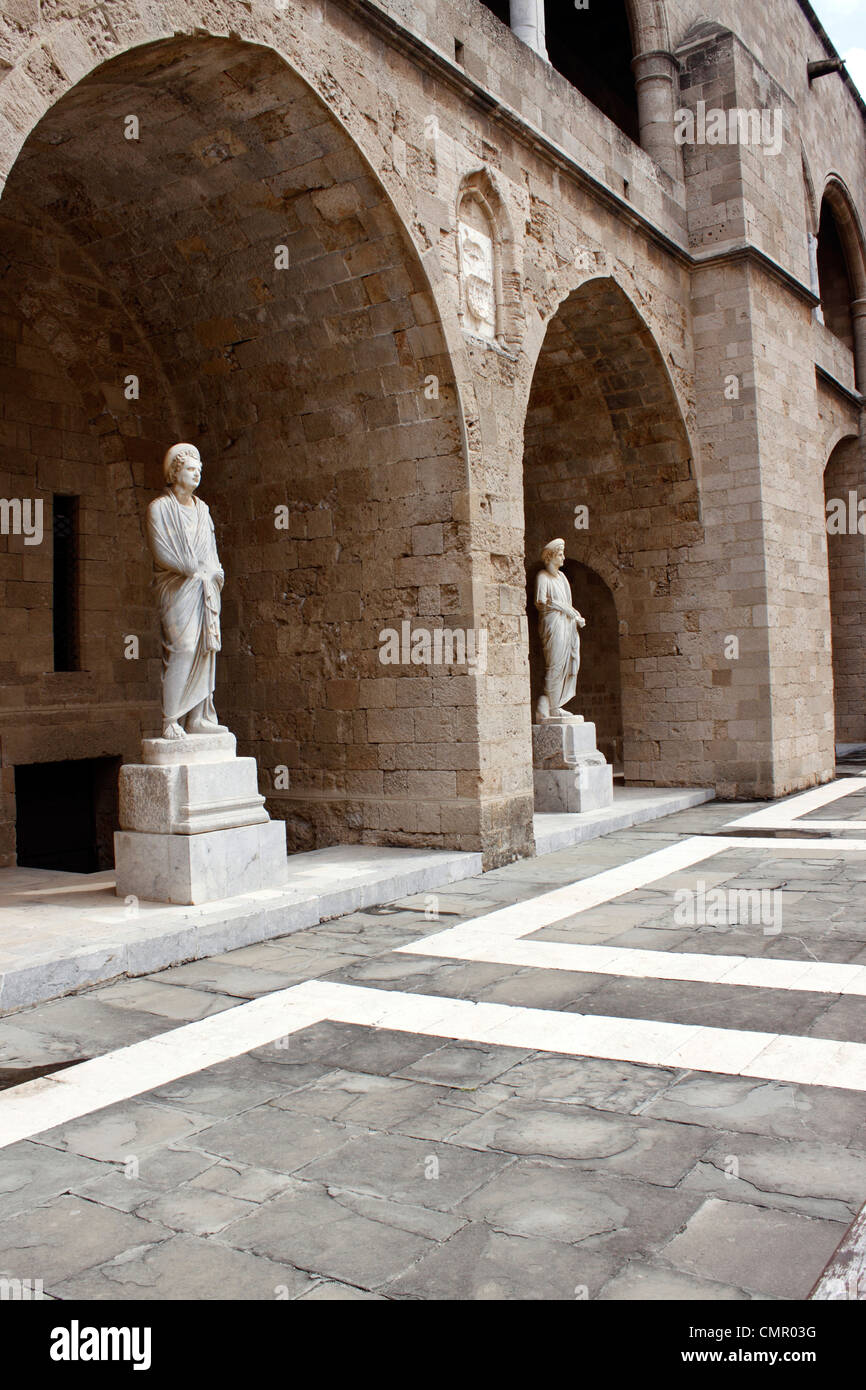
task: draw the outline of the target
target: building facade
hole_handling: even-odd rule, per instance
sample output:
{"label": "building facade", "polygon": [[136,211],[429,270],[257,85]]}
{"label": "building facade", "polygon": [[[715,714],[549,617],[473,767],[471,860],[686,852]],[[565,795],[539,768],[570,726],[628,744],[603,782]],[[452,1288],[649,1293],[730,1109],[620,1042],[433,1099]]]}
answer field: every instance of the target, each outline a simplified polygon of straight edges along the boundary
{"label": "building facade", "polygon": [[613,0],[586,8],[537,0],[170,0],[166,3],[6,0],[0,22],[0,501],[0,763],[0,863],[95,868],[108,862],[117,769],[159,725],[160,639],[142,523],[169,443],[196,443],[227,579],[216,707],[257,764],[271,814],[286,821],[290,850],[350,841],[483,850],[488,866],[533,852],[532,705],[540,674],[529,597],[543,543],[562,535],[576,603],[588,616],[578,707],[598,724],[600,744],[631,786],[712,786],[724,797],[776,797],[832,778],[835,742],[865,742],[866,470],[862,425],[866,358],[866,110],[806,0]]}

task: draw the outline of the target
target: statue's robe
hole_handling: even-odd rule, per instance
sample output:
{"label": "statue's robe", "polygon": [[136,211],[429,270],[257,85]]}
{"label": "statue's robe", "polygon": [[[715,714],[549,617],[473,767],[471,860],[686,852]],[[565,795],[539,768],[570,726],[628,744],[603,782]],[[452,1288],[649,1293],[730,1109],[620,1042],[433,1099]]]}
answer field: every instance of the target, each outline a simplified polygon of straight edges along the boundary
{"label": "statue's robe", "polygon": [[[163,643],[163,714],[166,723],[177,722],[203,701],[212,701],[215,684],[215,657],[221,646],[220,617],[222,580],[213,525],[207,504],[194,497],[193,506],[184,507],[169,489],[147,507],[147,533],[155,568],[154,583],[161,616]],[[196,578],[197,573],[212,574],[220,570],[213,579]]]}
{"label": "statue's robe", "polygon": [[549,698],[551,712],[564,707],[575,695],[580,662],[580,640],[577,620],[571,615],[572,597],[570,585],[564,573],[560,572],[554,577],[544,568],[537,576],[535,598],[546,670],[544,694]]}

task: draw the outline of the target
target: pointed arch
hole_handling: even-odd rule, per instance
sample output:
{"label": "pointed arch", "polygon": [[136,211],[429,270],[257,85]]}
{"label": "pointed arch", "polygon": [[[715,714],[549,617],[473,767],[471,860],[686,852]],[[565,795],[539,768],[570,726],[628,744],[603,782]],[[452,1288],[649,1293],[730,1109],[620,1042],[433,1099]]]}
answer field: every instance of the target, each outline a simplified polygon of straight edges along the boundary
{"label": "pointed arch", "polygon": [[[540,548],[554,535],[566,538],[566,558],[594,571],[610,590],[618,617],[625,777],[636,785],[678,785],[697,775],[703,731],[696,710],[677,693],[682,686],[709,681],[710,674],[694,675],[701,662],[689,598],[694,580],[688,573],[689,552],[703,541],[698,489],[688,434],[662,353],[640,311],[612,276],[588,278],[565,298],[549,321],[535,368],[527,410],[524,444],[524,498],[527,570],[534,568]],[[577,528],[576,506],[588,508],[589,526]],[[681,749],[689,745],[696,764],[687,772]]]}

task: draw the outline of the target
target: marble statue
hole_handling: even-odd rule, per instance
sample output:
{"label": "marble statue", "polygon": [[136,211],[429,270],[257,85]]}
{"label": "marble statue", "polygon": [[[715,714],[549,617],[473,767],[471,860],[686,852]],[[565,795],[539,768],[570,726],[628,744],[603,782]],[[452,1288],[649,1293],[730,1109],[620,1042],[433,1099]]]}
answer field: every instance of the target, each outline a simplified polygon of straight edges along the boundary
{"label": "marble statue", "polygon": [[160,611],[163,643],[162,707],[165,739],[178,739],[188,735],[212,735],[229,732],[218,722],[213,702],[216,654],[221,648],[220,613],[224,573],[218,557],[213,523],[207,505],[194,494],[201,480],[202,466],[199,452],[193,445],[180,443],[167,450],[163,465],[167,490],[147,507],[147,534],[155,568],[154,582]]}
{"label": "marble statue", "polygon": [[550,721],[575,721],[580,719],[563,708],[574,698],[580,663],[580,643],[579,630],[586,625],[584,617],[573,607],[571,589],[567,577],[561,573],[565,558],[565,543],[561,538],[548,543],[541,554],[545,568],[539,572],[536,583],[535,604],[538,614],[545,666],[544,692],[537,704],[536,720],[539,725]]}

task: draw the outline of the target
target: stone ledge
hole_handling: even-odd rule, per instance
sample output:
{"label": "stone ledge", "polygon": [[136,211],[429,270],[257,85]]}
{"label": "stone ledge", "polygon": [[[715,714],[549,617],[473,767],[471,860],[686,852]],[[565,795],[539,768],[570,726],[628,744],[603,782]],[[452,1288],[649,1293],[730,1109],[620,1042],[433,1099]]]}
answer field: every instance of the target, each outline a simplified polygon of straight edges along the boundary
{"label": "stone ledge", "polygon": [[4,931],[0,941],[0,1015],[123,976],[135,976],[286,935],[345,914],[447,886],[482,873],[481,854],[357,846],[338,846],[289,857],[289,887],[255,892],[194,907],[143,902],[126,905],[116,897],[114,871],[83,875],[24,869],[0,870],[0,902],[4,910]]}
{"label": "stone ledge", "polygon": [[616,831],[628,829],[715,800],[714,790],[681,788],[657,789],[623,788],[614,786],[613,806],[588,814],[536,813],[534,817],[536,852],[539,856],[556,852]]}

